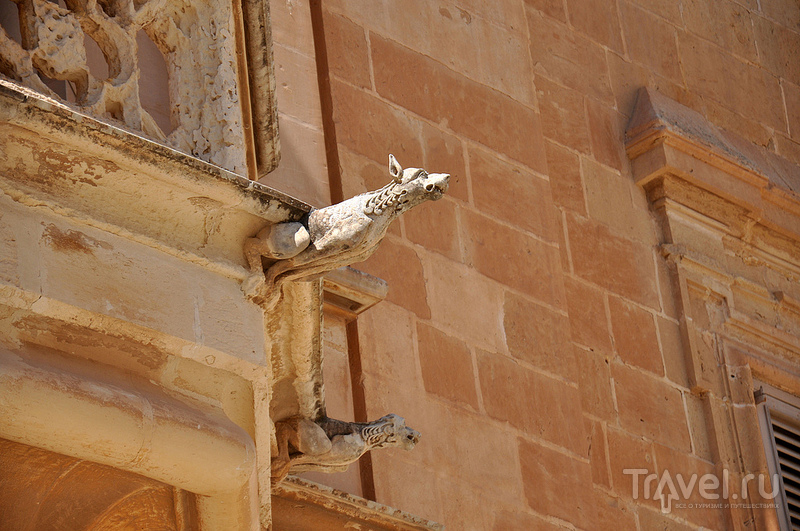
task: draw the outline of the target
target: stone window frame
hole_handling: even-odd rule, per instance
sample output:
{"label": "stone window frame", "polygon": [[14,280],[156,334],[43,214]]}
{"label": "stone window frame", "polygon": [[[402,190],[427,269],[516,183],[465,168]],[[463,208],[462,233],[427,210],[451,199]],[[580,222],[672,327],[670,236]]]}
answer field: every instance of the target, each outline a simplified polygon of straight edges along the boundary
{"label": "stone window frame", "polygon": [[[698,113],[648,88],[641,89],[626,135],[626,148],[635,182],[647,196],[660,234],[658,272],[665,293],[676,293],[673,299],[663,301],[665,311],[680,321],[682,337],[681,351],[668,353],[683,373],[668,376],[683,388],[694,456],[714,466],[719,477],[730,472],[732,481],[750,474],[769,474],[754,394],[754,380],[795,395],[800,395],[800,291],[792,279],[800,278],[800,167],[754,144],[719,128]],[[715,525],[731,529],[778,528],[777,512],[731,505],[709,516]],[[774,503],[760,495],[751,482],[747,488],[751,503]],[[699,515],[679,514],[690,519]]]}

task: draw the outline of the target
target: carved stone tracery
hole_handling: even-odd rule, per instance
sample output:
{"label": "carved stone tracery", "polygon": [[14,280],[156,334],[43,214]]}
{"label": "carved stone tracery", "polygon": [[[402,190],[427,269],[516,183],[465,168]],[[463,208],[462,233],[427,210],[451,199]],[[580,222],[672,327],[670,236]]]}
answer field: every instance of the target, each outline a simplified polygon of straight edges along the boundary
{"label": "carved stone tracery", "polygon": [[[0,73],[47,96],[76,106],[82,111],[99,118],[110,119],[192,155],[239,173],[245,173],[245,153],[237,69],[236,41],[233,37],[235,22],[231,4],[223,2],[192,2],[188,0],[65,0],[60,4],[45,0],[12,0],[18,6],[20,43],[0,26]],[[147,35],[164,57],[169,81],[169,94],[172,131],[162,131],[151,114],[142,107],[140,89],[139,39],[143,39],[142,32]],[[93,47],[92,40],[101,50],[109,76],[104,80],[97,77],[97,68],[91,69],[87,49]],[[61,96],[53,90],[47,80],[67,81],[68,93]]]}

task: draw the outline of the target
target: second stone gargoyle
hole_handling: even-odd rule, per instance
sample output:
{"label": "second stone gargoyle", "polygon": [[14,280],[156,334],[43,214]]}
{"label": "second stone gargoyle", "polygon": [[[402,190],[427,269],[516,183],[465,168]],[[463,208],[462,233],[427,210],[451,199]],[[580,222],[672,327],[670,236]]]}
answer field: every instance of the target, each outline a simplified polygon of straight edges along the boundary
{"label": "second stone gargoyle", "polygon": [[276,436],[279,454],[272,459],[271,474],[273,484],[281,481],[288,473],[290,469],[295,472],[311,471],[334,472],[342,471],[368,451],[379,448],[390,447],[400,447],[410,451],[419,441],[420,433],[406,426],[403,418],[392,413],[369,423],[348,422],[327,418],[323,418],[315,422],[304,418],[292,418],[276,423]]}
{"label": "second stone gargoyle", "polygon": [[247,239],[245,251],[251,273],[243,286],[244,293],[259,304],[273,297],[281,282],[289,280],[310,280],[336,268],[365,260],[373,253],[393,220],[405,211],[428,200],[439,200],[448,188],[450,174],[429,173],[419,168],[402,168],[394,157],[389,155],[389,172],[393,180],[381,189],[356,196],[340,203],[311,211],[302,221],[281,223],[267,227],[254,238]]}

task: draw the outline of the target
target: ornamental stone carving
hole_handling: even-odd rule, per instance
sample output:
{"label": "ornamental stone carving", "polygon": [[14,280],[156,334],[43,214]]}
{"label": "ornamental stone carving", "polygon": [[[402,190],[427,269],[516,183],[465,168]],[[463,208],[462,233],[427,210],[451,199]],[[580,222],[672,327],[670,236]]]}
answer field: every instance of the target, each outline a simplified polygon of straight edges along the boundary
{"label": "ornamental stone carving", "polygon": [[[14,81],[92,116],[121,125],[196,157],[241,174],[246,170],[246,138],[243,132],[242,100],[247,95],[240,78],[246,70],[238,63],[237,48],[241,26],[241,16],[231,3],[184,0],[66,0],[61,3],[48,0],[13,0],[18,12],[18,28],[0,29],[0,74]],[[169,116],[160,122],[142,105],[142,49],[150,40],[162,55],[168,86],[161,98],[169,99]],[[54,90],[53,86],[65,83],[65,90]]]}
{"label": "ornamental stone carving", "polygon": [[315,422],[304,418],[292,418],[276,423],[276,435],[278,446],[278,455],[273,458],[271,470],[273,484],[279,482],[291,471],[296,472],[310,471],[333,472],[343,471],[365,453],[375,448],[396,447],[411,450],[420,441],[420,433],[406,426],[403,418],[392,413],[369,423],[347,422],[324,417]]}
{"label": "ornamental stone carving", "polygon": [[439,200],[448,188],[450,174],[431,173],[419,168],[402,168],[393,155],[389,155],[389,172],[393,180],[381,189],[356,196],[340,203],[311,211],[302,221],[280,223],[266,228],[245,243],[245,252],[250,268],[250,276],[242,286],[248,297],[260,304],[274,301],[281,283],[290,280],[312,280],[334,269],[367,259],[375,250],[378,244],[385,235],[391,222],[404,212],[428,200]]}

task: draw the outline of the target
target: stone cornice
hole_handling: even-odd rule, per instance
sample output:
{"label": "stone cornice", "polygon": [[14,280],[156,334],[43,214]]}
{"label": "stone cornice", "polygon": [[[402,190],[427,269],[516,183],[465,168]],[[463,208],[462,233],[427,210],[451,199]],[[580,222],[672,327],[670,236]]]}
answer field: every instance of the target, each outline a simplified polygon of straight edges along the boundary
{"label": "stone cornice", "polygon": [[800,241],[800,167],[765,149],[717,127],[698,113],[650,89],[645,88],[640,91],[635,110],[626,133],[626,148],[637,184],[649,190],[665,175],[671,175],[695,187],[743,208],[752,219],[796,241]]}
{"label": "stone cornice", "polygon": [[750,265],[765,264],[787,278],[800,279],[800,167],[761,147],[717,127],[698,113],[649,89],[641,89],[626,135],[626,145],[634,179],[646,191],[653,210],[664,213],[665,242],[692,248],[694,243],[675,233],[683,231],[682,227],[701,227],[719,243],[717,250],[699,247],[694,250],[722,261],[727,260],[719,251],[724,248],[726,254],[736,255]]}

